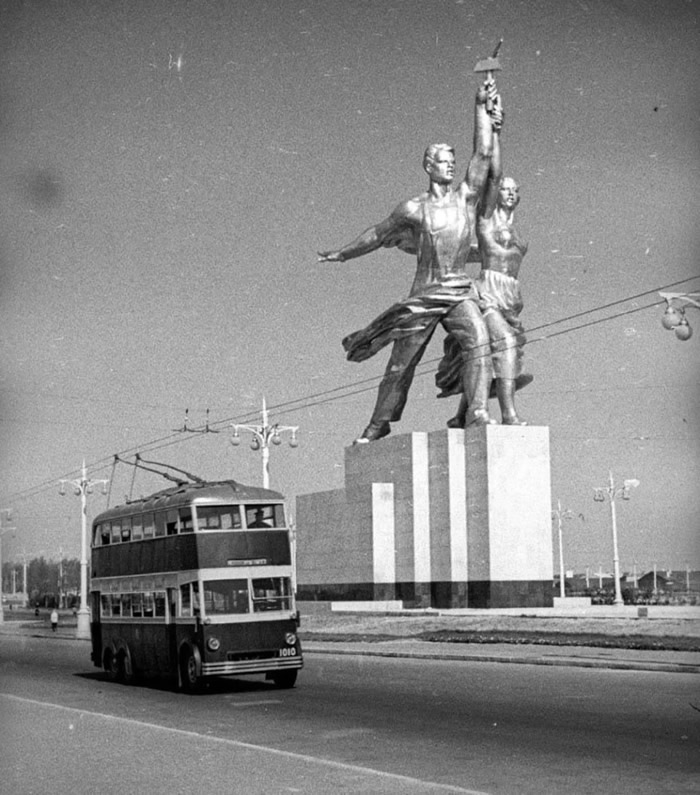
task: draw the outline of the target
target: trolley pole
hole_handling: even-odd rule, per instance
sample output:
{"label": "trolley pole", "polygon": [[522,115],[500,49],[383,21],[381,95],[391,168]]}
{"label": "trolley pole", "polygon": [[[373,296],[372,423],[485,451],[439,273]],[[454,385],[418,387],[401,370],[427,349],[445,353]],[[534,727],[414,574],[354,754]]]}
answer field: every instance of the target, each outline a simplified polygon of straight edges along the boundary
{"label": "trolley pole", "polygon": [[103,491],[106,495],[106,485],[109,481],[105,479],[88,479],[85,461],[83,460],[80,478],[73,480],[60,480],[60,494],[65,495],[65,484],[68,483],[73,487],[75,495],[81,497],[81,547],[80,570],[80,604],[77,616],[77,628],[76,637],[90,639],[90,614],[87,601],[88,581],[88,557],[87,552],[88,548],[87,533],[87,495],[91,493],[95,484],[102,484]]}
{"label": "trolley pole", "polygon": [[624,480],[622,488],[615,489],[612,471],[609,471],[609,483],[607,487],[594,487],[594,501],[604,501],[606,493],[610,499],[611,513],[611,519],[613,543],[613,562],[615,595],[613,604],[617,606],[624,605],[620,584],[620,572],[616,515],[615,498],[619,496],[626,500],[630,499],[630,489],[639,485],[639,481],[635,479]]}
{"label": "trolley pole", "polygon": [[252,434],[250,446],[253,451],[261,450],[262,460],[262,473],[263,487],[269,490],[270,486],[269,455],[270,451],[269,447],[270,443],[276,446],[282,444],[281,433],[291,432],[290,447],[294,448],[298,446],[297,434],[298,426],[282,426],[278,424],[270,425],[268,421],[268,412],[266,406],[265,398],[263,396],[262,405],[262,423],[258,425],[232,424],[233,432],[230,441],[232,445],[236,446],[240,445],[240,431],[246,431]]}

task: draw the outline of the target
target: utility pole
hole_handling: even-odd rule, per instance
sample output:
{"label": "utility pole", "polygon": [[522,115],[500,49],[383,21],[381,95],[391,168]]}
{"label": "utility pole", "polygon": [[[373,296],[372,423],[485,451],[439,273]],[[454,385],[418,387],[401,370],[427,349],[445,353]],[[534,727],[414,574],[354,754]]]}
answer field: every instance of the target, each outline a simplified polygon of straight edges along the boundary
{"label": "utility pole", "polygon": [[23,548],[22,555],[23,561],[22,565],[23,571],[23,591],[25,602],[25,606],[29,607],[28,578],[28,559],[30,554],[35,556],[45,554],[43,549],[36,552],[27,553]]}
{"label": "utility pole", "polygon": [[297,535],[294,517],[290,515],[289,518],[289,533],[290,549],[292,565],[292,591],[296,596],[297,586],[297,560],[296,549]]}
{"label": "utility pole", "polygon": [[3,522],[5,521],[9,522],[12,514],[12,509],[0,509],[0,623],[4,623],[4,607],[2,601],[2,588],[3,584],[2,571],[2,537],[6,532],[15,530],[15,527],[7,526],[3,527]]}
{"label": "utility pole", "polygon": [[74,494],[81,497],[81,548],[80,571],[80,605],[77,616],[78,619],[76,637],[81,638],[90,638],[90,615],[87,600],[88,581],[87,574],[88,564],[87,551],[88,547],[87,536],[87,495],[92,493],[94,485],[102,484],[103,494],[107,494],[106,487],[110,480],[105,479],[88,479],[85,461],[83,460],[80,478],[73,480],[61,480],[59,494],[65,495],[65,484],[69,483],[74,489]]}
{"label": "utility pole", "polygon": [[616,517],[615,498],[618,496],[625,500],[630,500],[630,489],[639,486],[639,481],[635,479],[624,480],[622,488],[615,488],[612,471],[609,471],[609,482],[607,487],[594,487],[594,501],[605,501],[605,495],[607,494],[610,500],[611,510],[611,517],[613,544],[613,555],[614,581],[615,595],[613,604],[617,606],[624,606],[620,584],[620,571]]}
{"label": "utility pole", "polygon": [[58,603],[59,609],[64,607],[63,586],[63,551],[61,546],[59,546],[59,555],[58,578]]}
{"label": "utility pole", "polygon": [[290,447],[294,448],[298,446],[298,441],[296,437],[298,426],[282,426],[278,424],[270,425],[268,421],[268,414],[264,396],[262,402],[262,425],[232,424],[233,432],[230,442],[235,446],[240,445],[240,430],[247,431],[252,434],[252,440],[250,446],[253,451],[262,451],[262,473],[263,487],[269,490],[270,486],[269,457],[269,442],[276,446],[282,443],[281,434],[285,432],[291,432],[292,436],[289,442]]}

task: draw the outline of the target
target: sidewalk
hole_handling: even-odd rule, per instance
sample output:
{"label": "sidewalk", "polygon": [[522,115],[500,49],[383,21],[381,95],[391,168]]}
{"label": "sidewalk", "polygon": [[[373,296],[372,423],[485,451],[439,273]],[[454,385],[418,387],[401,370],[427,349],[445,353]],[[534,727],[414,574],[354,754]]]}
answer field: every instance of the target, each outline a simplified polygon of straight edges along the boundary
{"label": "sidewalk", "polygon": [[430,608],[414,609],[404,608],[398,603],[376,602],[331,602],[323,603],[299,602],[303,612],[318,609],[338,614],[349,613],[361,613],[367,615],[408,616],[499,616],[561,618],[586,618],[607,619],[612,618],[679,619],[700,620],[700,606],[633,605],[583,605],[570,598],[551,607],[521,607],[484,609],[476,608],[458,608],[446,609]]}
{"label": "sidewalk", "polygon": [[[423,641],[410,638],[346,643],[342,641],[314,641],[312,637],[304,639],[302,626],[302,641],[305,652],[312,654],[348,654],[487,662],[567,666],[645,671],[700,673],[700,652],[628,649],[587,646],[574,646],[515,643],[460,643]],[[354,602],[302,603],[302,613],[320,611],[332,616],[355,615],[394,617],[490,617],[561,619],[626,619],[634,621],[661,623],[669,619],[689,621],[695,630],[700,619],[700,606],[614,606],[582,604],[575,599],[559,601],[554,607],[539,608],[529,607],[489,609],[462,608],[458,609],[405,609],[398,603]]]}
{"label": "sidewalk", "polygon": [[627,670],[700,674],[700,652],[659,651],[577,646],[551,646],[515,643],[458,643],[430,642],[411,639],[369,642],[317,641],[302,638],[304,654],[335,654],[468,661],[616,669]]}
{"label": "sidewalk", "polygon": [[89,642],[89,639],[78,638],[76,635],[77,631],[76,621],[59,622],[56,632],[53,632],[49,622],[43,619],[14,621],[10,621],[6,620],[0,624],[0,636],[5,635],[22,635],[28,637],[58,638],[72,640]]}
{"label": "sidewalk", "polygon": [[[661,672],[700,674],[700,652],[639,650],[577,646],[553,646],[517,643],[464,643],[432,642],[410,639],[367,641],[316,641],[304,638],[302,633],[303,650],[306,655],[326,654],[392,657],[480,662],[561,666]],[[54,634],[45,620],[31,621],[6,621],[0,625],[0,635],[20,635],[37,638],[70,640],[87,643],[87,639],[76,638],[76,626],[60,625]]]}

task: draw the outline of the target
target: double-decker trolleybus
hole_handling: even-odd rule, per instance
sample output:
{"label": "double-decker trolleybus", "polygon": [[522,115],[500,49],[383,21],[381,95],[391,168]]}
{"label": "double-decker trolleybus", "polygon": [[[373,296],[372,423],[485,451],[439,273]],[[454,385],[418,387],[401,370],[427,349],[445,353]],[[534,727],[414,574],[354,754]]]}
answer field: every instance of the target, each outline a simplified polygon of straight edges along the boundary
{"label": "double-decker trolleybus", "polygon": [[279,687],[292,687],[303,664],[302,651],[297,634],[298,618],[293,590],[290,533],[282,494],[267,489],[245,486],[231,480],[219,482],[187,482],[104,511],[93,520],[91,554],[91,624],[92,660],[95,666],[104,668],[113,679],[129,683],[141,676],[177,677],[178,685],[191,692],[199,688],[204,678],[219,675],[264,674]]}

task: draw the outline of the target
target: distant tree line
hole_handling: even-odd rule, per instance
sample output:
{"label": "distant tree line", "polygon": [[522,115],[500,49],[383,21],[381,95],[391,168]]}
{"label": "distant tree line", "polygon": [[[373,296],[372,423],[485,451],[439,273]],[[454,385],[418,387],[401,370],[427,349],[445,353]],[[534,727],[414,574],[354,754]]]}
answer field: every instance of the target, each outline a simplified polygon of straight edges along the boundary
{"label": "distant tree line", "polygon": [[[80,563],[77,558],[65,559],[58,561],[47,560],[43,556],[26,561],[26,584],[28,601],[31,606],[58,607],[72,607],[77,603],[80,583]],[[13,562],[4,562],[2,566],[2,592],[5,598],[11,600],[13,594],[24,592],[24,563]]]}

